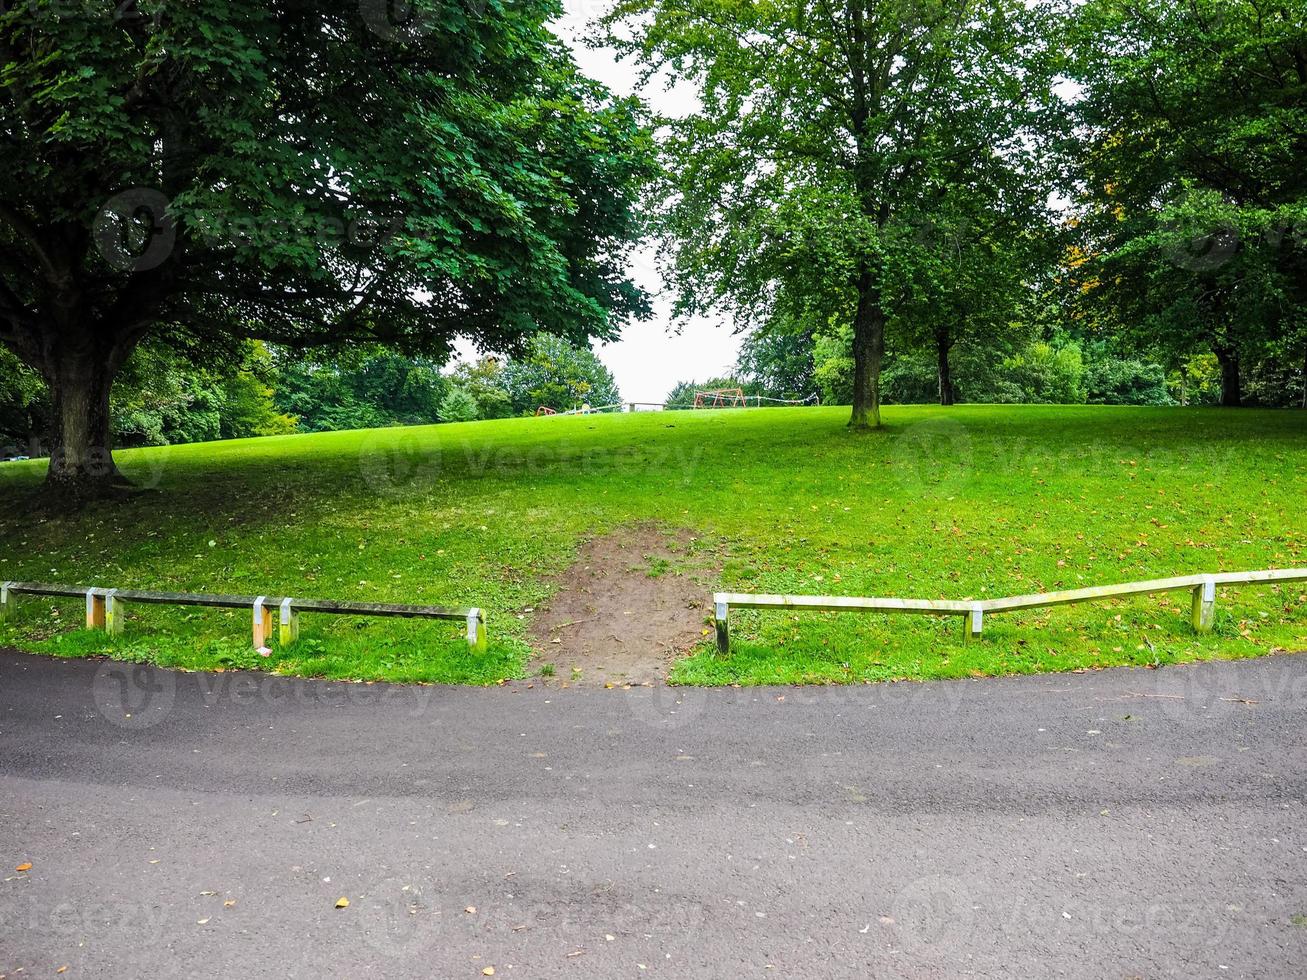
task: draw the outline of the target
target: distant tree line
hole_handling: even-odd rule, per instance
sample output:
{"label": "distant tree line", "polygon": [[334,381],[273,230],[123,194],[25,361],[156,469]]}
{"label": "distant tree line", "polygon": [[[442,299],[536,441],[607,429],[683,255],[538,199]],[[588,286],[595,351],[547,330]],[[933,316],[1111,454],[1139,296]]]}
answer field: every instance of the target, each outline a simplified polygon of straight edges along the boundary
{"label": "distant tree line", "polygon": [[[610,404],[620,397],[612,375],[590,350],[543,333],[533,338],[520,356],[483,357],[471,363],[459,363],[449,370],[429,359],[374,346],[317,357],[253,341],[244,341],[233,358],[207,363],[163,345],[147,344],[138,347],[123,367],[110,402],[110,418],[116,445],[132,447],[307,432],[460,421],[534,414],[541,404],[561,411],[585,404]],[[44,439],[53,413],[49,393],[40,377],[0,349],[0,454],[40,455],[49,449]]]}
{"label": "distant tree line", "polygon": [[[1215,354],[1202,352],[1169,358],[1169,366],[1148,355],[1134,356],[1105,340],[1075,337],[1062,330],[1033,330],[1023,342],[1004,345],[965,340],[949,347],[949,372],[942,376],[936,351],[909,346],[888,350],[880,381],[883,404],[967,402],[1004,404],[1219,405],[1222,401],[1222,368]],[[847,328],[836,328],[829,333],[784,333],[762,330],[745,337],[735,368],[729,375],[679,383],[666,395],[667,404],[687,408],[698,391],[740,387],[748,396],[792,400],[817,394],[824,404],[851,404],[855,368],[848,350]],[[1307,391],[1303,366],[1268,358],[1242,366],[1242,403],[1266,407],[1304,407]]]}

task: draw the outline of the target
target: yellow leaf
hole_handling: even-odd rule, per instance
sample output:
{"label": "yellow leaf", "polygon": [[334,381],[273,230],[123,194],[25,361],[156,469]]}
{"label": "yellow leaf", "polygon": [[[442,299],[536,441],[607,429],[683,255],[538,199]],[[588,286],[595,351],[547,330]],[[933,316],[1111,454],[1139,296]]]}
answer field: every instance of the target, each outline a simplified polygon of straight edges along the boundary
{"label": "yellow leaf", "polygon": [[487,966],[481,971],[484,976],[494,976],[496,972],[494,966]]}
{"label": "yellow leaf", "polygon": [[224,908],[233,908],[236,904],[236,900],[228,900],[224,902]]}
{"label": "yellow leaf", "polygon": [[57,969],[56,972],[58,974],[62,974],[66,972],[69,967],[65,964]]}
{"label": "yellow leaf", "polygon": [[21,864],[16,867],[16,871],[20,872],[24,872],[28,871],[32,868],[32,864],[30,862],[26,862]]}
{"label": "yellow leaf", "polygon": [[335,902],[335,908],[340,909],[346,908],[350,905],[348,898],[342,896]]}

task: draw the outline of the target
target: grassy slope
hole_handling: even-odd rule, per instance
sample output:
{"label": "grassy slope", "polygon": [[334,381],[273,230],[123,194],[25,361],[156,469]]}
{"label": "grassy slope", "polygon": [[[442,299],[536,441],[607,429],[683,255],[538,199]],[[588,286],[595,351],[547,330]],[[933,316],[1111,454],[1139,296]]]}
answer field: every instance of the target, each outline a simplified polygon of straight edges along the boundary
{"label": "grassy slope", "polygon": [[[137,610],[127,635],[116,641],[75,629],[79,605],[29,602],[34,614],[0,630],[0,642],[56,653],[99,652],[187,667],[256,666],[307,675],[487,683],[525,670],[525,610],[548,596],[549,576],[569,564],[583,535],[646,519],[695,530],[724,556],[723,587],[739,590],[964,598],[1010,594],[1202,571],[1307,565],[1307,414],[1286,412],[977,406],[890,408],[884,432],[857,437],[845,431],[846,408],[774,409],[523,420],[299,436],[122,452],[119,464],[138,484],[158,488],[131,501],[33,525],[0,503],[0,577],[148,588],[482,605],[490,611],[492,646],[483,657],[467,653],[454,624],[305,617],[303,644],[262,661],[248,650],[248,614],[152,607]],[[940,677],[1233,656],[1307,645],[1307,590],[1296,586],[1222,593],[1214,636],[1199,639],[1187,626],[1187,594],[993,617],[980,644],[962,645],[960,621],[888,616],[738,614],[729,659],[703,648],[676,668],[675,679],[689,683],[776,682]],[[0,501],[40,482],[41,463],[0,466]]]}

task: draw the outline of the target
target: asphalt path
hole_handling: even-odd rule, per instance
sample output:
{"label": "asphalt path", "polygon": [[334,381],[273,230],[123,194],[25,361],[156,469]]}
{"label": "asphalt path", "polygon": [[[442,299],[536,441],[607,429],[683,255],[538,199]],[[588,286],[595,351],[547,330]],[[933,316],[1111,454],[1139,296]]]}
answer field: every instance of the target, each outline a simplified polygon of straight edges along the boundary
{"label": "asphalt path", "polygon": [[812,689],[564,689],[516,684],[489,690],[307,682],[246,673],[182,674],[108,662],[57,660],[3,651],[0,665],[0,977],[198,977],[540,977],[1307,977],[1307,656],[1070,675]]}

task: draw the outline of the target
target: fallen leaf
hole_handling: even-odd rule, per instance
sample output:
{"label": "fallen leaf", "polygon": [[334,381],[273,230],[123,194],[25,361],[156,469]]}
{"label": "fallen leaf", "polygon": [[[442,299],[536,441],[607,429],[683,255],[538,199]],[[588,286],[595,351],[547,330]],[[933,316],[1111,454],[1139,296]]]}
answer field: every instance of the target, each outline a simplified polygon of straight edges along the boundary
{"label": "fallen leaf", "polygon": [[197,920],[197,925],[203,925],[207,924],[211,918],[207,917],[202,919]]}
{"label": "fallen leaf", "polygon": [[476,910],[476,906],[467,906],[464,910],[465,913],[470,914],[475,914]]}
{"label": "fallen leaf", "polygon": [[28,871],[32,868],[32,864],[29,861],[24,863],[20,864],[16,867],[16,871],[20,872],[24,872]]}
{"label": "fallen leaf", "polygon": [[224,908],[232,908],[237,904],[235,900],[228,900],[224,902]]}
{"label": "fallen leaf", "polygon": [[57,974],[61,974],[65,973],[68,969],[68,965],[65,964],[57,969],[56,972]]}
{"label": "fallen leaf", "polygon": [[481,971],[484,976],[491,976],[495,975],[495,968],[492,966],[487,966]]}
{"label": "fallen leaf", "polygon": [[350,903],[347,897],[342,896],[335,902],[335,908],[340,909],[347,908]]}

